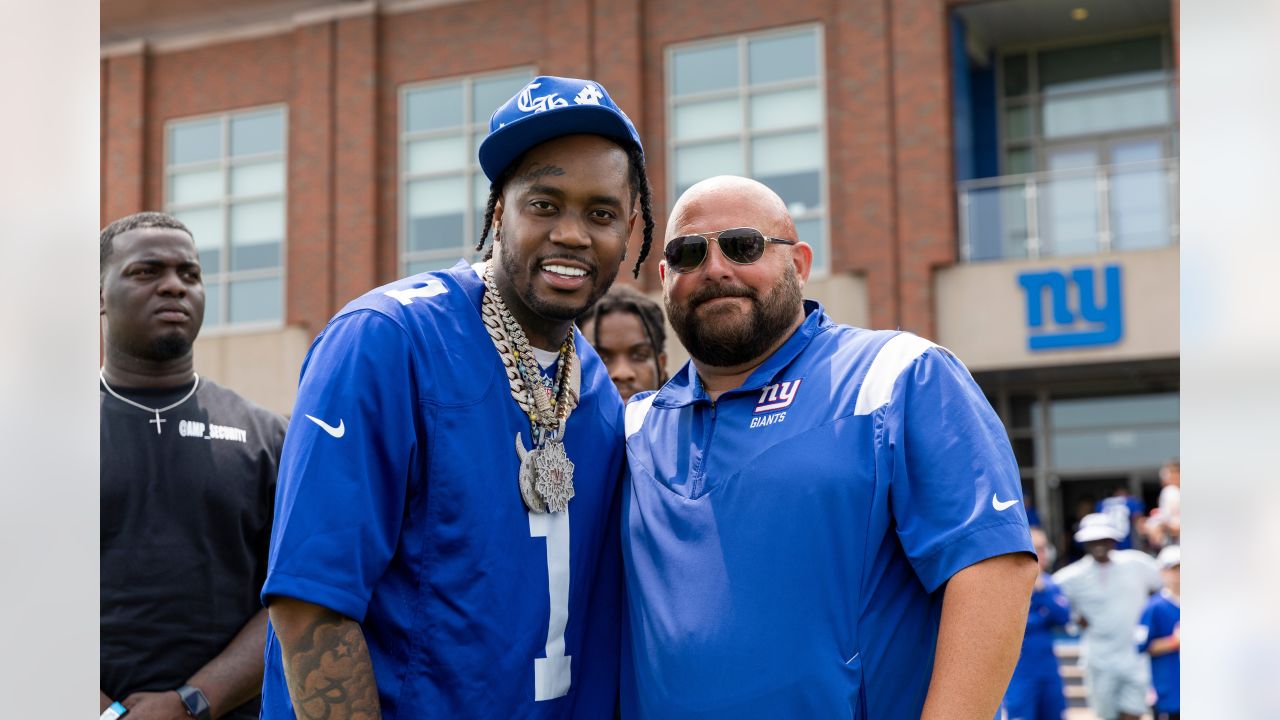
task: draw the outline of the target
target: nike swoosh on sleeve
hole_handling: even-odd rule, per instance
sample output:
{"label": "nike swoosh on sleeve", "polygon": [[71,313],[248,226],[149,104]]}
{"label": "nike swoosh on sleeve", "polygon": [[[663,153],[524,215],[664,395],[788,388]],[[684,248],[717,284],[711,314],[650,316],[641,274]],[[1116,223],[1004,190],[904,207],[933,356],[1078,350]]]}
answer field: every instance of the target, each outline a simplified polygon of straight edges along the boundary
{"label": "nike swoosh on sleeve", "polygon": [[312,421],[316,424],[332,437],[337,438],[342,438],[345,433],[345,421],[341,419],[338,426],[334,427],[319,419],[306,413],[305,417]]}
{"label": "nike swoosh on sleeve", "polygon": [[993,493],[992,500],[992,506],[998,513],[1008,509],[1010,507],[1019,502],[1017,499],[1014,499],[1006,501],[999,501],[997,494]]}

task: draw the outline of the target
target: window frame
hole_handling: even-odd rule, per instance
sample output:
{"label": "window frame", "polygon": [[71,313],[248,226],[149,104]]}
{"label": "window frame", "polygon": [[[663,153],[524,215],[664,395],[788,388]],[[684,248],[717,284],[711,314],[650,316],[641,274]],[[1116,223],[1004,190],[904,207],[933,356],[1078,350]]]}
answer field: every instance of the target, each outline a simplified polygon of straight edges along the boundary
{"label": "window frame", "polygon": [[[163,124],[163,209],[172,216],[185,210],[217,207],[221,216],[222,227],[219,268],[211,272],[202,265],[202,280],[207,292],[210,276],[219,288],[219,323],[202,325],[201,335],[210,336],[277,330],[285,326],[288,311],[287,304],[289,212],[289,115],[287,102],[277,102],[167,119]],[[231,234],[230,207],[235,204],[274,200],[279,198],[283,212],[279,269],[230,270]],[[237,280],[269,279],[280,278],[280,315],[279,319],[237,323],[230,321],[230,285]],[[281,115],[283,137],[280,151],[233,158],[230,153],[232,117],[262,114],[277,110]],[[221,151],[217,160],[175,164],[172,158],[171,132],[174,126],[216,119],[220,121]],[[282,188],[279,192],[233,197],[231,193],[231,171],[235,166],[259,163],[270,160],[280,160],[284,174]],[[219,169],[222,186],[217,200],[186,203],[172,202],[172,177],[180,172]]]}
{"label": "window frame", "polygon": [[[677,153],[681,148],[734,140],[738,141],[745,176],[754,178],[751,155],[754,140],[794,134],[808,130],[817,130],[820,148],[819,183],[820,211],[810,210],[793,218],[797,223],[815,219],[820,221],[821,232],[814,253],[824,261],[820,266],[816,261],[811,270],[811,277],[824,278],[831,274],[832,251],[830,238],[832,213],[830,196],[829,109],[827,103],[827,68],[824,24],[818,22],[806,22],[758,31],[723,35],[672,44],[664,48],[664,86],[666,186],[668,207],[673,207],[678,198]],[[749,46],[751,41],[793,35],[806,30],[812,32],[815,43],[816,75],[811,79],[794,79],[757,84],[751,83],[749,76]],[[735,43],[739,72],[736,87],[675,96],[675,56],[681,51]],[[759,130],[750,127],[751,100],[752,96],[808,87],[816,88],[818,99],[818,119],[816,123],[804,123]],[[741,128],[734,132],[709,135],[691,140],[677,140],[675,136],[675,116],[677,108],[683,103],[735,99],[739,101]]]}
{"label": "window frame", "polygon": [[[1165,138],[1166,158],[1178,158],[1178,148],[1175,139],[1180,123],[1178,103],[1178,68],[1172,55],[1172,41],[1168,27],[1149,27],[1039,44],[1013,44],[996,50],[994,64],[995,72],[997,133],[999,144],[998,171],[1000,176],[1022,174],[1010,172],[1008,157],[1011,150],[1022,150],[1029,153],[1033,173],[1044,170],[1046,150],[1051,147],[1100,140],[1117,140],[1158,134]],[[1039,90],[1039,54],[1046,52],[1156,36],[1160,39],[1163,77],[1134,81],[1129,87],[1168,87],[1168,123],[1057,138],[1045,138],[1043,130],[1043,108],[1046,95]],[[1028,91],[1020,95],[1005,95],[1005,58],[1014,55],[1026,55]],[[1007,112],[1012,105],[1028,108],[1030,133],[1027,138],[1012,140],[1008,137]],[[1095,89],[1060,93],[1054,97],[1095,95]]]}
{"label": "window frame", "polygon": [[[488,197],[474,198],[477,177],[487,179],[478,161],[478,146],[475,140],[477,131],[487,131],[490,118],[472,118],[475,82],[483,80],[526,73],[525,83],[537,78],[537,67],[530,65],[522,65],[498,70],[436,78],[402,84],[397,89],[397,237],[397,277],[409,276],[409,264],[416,262],[428,262],[461,257],[474,262],[480,257],[474,248],[479,239],[480,227],[473,227],[475,209],[484,207]],[[457,134],[461,128],[469,159],[461,168],[466,199],[462,235],[457,246],[450,250],[443,249],[411,251],[408,247],[410,225],[408,188],[411,182],[456,176],[459,170],[411,173],[408,168],[409,145],[414,141],[436,137],[449,137]],[[462,85],[463,124],[443,129],[408,131],[408,97],[412,92],[458,83]]]}

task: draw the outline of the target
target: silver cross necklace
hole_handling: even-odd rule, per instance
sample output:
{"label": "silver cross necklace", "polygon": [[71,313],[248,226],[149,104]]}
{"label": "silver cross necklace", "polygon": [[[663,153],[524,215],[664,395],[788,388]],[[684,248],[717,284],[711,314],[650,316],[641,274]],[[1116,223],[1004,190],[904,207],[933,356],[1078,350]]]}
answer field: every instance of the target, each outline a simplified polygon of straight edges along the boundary
{"label": "silver cross necklace", "polygon": [[198,387],[199,381],[199,375],[193,372],[195,381],[190,391],[181,399],[163,408],[151,408],[122,396],[109,386],[105,378],[105,368],[100,368],[100,377],[103,387],[115,398],[125,403],[145,411],[155,413],[155,418],[147,421],[149,423],[155,423],[157,434],[161,434],[161,424],[168,421],[160,417],[160,413],[176,408],[192,397]]}

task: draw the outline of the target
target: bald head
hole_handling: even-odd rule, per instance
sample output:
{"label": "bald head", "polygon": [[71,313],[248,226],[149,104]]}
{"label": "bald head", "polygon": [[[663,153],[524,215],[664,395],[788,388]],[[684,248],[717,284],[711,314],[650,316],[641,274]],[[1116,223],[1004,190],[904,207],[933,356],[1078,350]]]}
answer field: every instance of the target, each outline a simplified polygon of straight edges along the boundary
{"label": "bald head", "polygon": [[766,234],[791,239],[798,239],[795,226],[785,203],[775,192],[762,183],[749,178],[725,175],[713,177],[697,183],[684,192],[673,207],[666,231],[667,239],[686,234],[715,231],[733,227],[755,227]]}

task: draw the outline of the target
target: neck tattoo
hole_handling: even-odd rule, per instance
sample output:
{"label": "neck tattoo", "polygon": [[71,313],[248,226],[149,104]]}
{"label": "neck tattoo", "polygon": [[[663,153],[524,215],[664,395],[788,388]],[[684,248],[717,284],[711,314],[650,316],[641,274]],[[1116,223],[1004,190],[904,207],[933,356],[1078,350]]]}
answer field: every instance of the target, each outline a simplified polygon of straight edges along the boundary
{"label": "neck tattoo", "polygon": [[555,380],[550,386],[544,384],[544,376],[524,331],[506,306],[497,289],[492,261],[486,265],[483,276],[486,289],[482,304],[482,320],[505,367],[512,397],[529,419],[533,448],[526,451],[520,432],[515,435],[515,446],[520,462],[518,483],[522,499],[529,510],[536,513],[563,512],[574,495],[573,480],[574,465],[567,456],[563,442],[567,419],[579,401],[580,375],[572,326],[560,347]]}
{"label": "neck tattoo", "polygon": [[194,382],[190,391],[178,401],[162,408],[151,408],[124,397],[109,386],[105,379],[105,368],[100,368],[100,379],[103,386],[110,395],[127,404],[153,414],[156,416],[146,422],[155,424],[157,435],[162,433],[161,424],[168,421],[161,418],[160,413],[176,408],[184,403],[193,396],[199,385],[199,375],[193,372]]}

